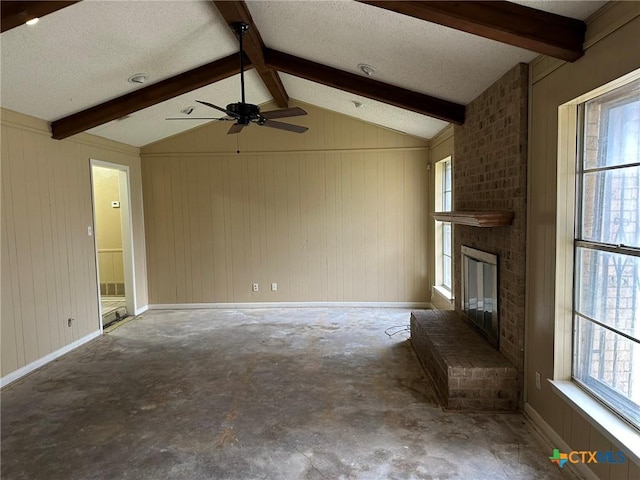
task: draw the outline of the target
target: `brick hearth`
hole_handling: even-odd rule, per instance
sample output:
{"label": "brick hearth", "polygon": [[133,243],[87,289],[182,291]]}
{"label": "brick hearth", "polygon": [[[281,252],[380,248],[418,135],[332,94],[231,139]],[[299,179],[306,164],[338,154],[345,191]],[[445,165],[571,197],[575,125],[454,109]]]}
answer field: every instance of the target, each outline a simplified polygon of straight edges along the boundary
{"label": "brick hearth", "polygon": [[424,310],[411,312],[411,341],[418,358],[431,379],[444,408],[448,410],[473,411],[514,411],[518,409],[518,372],[515,366],[500,353],[489,345],[480,335],[464,322],[455,311]]}

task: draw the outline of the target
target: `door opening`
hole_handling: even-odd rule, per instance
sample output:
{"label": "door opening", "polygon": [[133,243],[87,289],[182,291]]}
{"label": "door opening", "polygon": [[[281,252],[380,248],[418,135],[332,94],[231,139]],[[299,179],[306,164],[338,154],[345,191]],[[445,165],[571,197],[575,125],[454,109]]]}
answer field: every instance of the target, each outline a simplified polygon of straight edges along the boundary
{"label": "door opening", "polygon": [[91,173],[94,220],[94,230],[96,249],[96,261],[98,276],[98,290],[100,318],[100,325],[102,329],[112,325],[135,313],[135,297],[133,275],[133,254],[130,215],[128,167],[95,160],[91,160]]}

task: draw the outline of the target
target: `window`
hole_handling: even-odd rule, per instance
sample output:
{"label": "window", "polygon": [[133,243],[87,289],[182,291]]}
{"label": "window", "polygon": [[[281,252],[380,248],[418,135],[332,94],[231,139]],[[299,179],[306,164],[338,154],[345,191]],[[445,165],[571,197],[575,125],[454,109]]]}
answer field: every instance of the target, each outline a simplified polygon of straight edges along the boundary
{"label": "window", "polygon": [[640,80],[635,81],[578,105],[578,162],[576,166],[576,230],[574,246],[574,291],[572,376],[575,381],[636,427],[640,428],[640,116]]}
{"label": "window", "polygon": [[[450,222],[436,222],[436,287],[439,287],[440,293],[450,298],[452,297],[452,227]],[[452,166],[451,157],[448,157],[436,163],[436,211],[452,211]]]}

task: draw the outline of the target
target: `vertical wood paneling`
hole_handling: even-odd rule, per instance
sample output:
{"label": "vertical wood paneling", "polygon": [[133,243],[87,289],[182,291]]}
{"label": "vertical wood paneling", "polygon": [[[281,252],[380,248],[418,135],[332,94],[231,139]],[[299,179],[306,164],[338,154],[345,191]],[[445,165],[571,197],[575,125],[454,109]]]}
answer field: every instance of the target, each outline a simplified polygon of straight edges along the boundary
{"label": "vertical wood paneling", "polygon": [[22,341],[21,316],[19,305],[19,292],[16,280],[18,268],[16,256],[11,254],[16,251],[13,211],[13,202],[10,189],[12,176],[9,160],[9,152],[8,129],[2,129],[1,145],[1,167],[2,197],[1,201],[2,231],[2,255],[1,262],[2,280],[2,298],[0,316],[2,320],[1,348],[2,372],[10,372],[24,365],[24,347]]}
{"label": "vertical wood paneling", "polygon": [[8,228],[6,215],[2,215],[2,236],[0,240],[1,244],[1,253],[0,262],[2,262],[1,276],[2,288],[2,302],[0,315],[6,319],[11,319],[2,323],[2,327],[0,360],[3,371],[12,371],[18,368],[20,360],[16,342],[17,336],[14,312],[13,290],[12,291],[10,262]]}
{"label": "vertical wood paneling", "polygon": [[13,201],[14,215],[14,222],[17,263],[18,268],[16,281],[19,291],[19,306],[22,318],[22,342],[24,347],[25,359],[27,363],[34,361],[38,358],[38,332],[36,326],[35,303],[35,294],[33,286],[33,275],[34,269],[30,268],[31,264],[29,221],[29,217],[28,186],[24,146],[23,132],[19,131],[9,137],[9,159],[12,178],[11,183],[11,196]]}
{"label": "vertical wood paneling", "polygon": [[275,231],[274,250],[272,254],[276,259],[277,263],[277,267],[271,281],[277,281],[278,285],[278,291],[274,298],[279,302],[291,292],[291,276],[288,257],[289,253],[288,218],[289,220],[288,207],[287,176],[287,162],[282,158],[273,158],[274,184]]}
{"label": "vertical wood paneling", "polygon": [[[34,314],[38,357],[47,352],[51,351],[51,337],[49,333],[46,273],[45,268],[32,268],[33,296],[41,301],[34,301]],[[29,224],[29,265],[45,266],[44,222],[34,222]],[[25,162],[25,177],[29,183],[39,184],[39,162],[36,142],[24,142],[24,158],[36,158],[36,162]],[[46,218],[42,208],[41,197],[44,193],[40,188],[34,189],[30,188],[27,197],[27,210],[29,218]]]}
{"label": "vertical wood paneling", "polygon": [[[2,377],[21,368],[99,329],[95,247],[93,237],[87,236],[87,227],[93,225],[92,214],[90,172],[90,158],[128,164],[139,177],[139,157],[135,149],[100,140],[95,143],[81,143],[77,140],[51,141],[46,123],[16,113],[3,110],[1,163],[2,167],[1,249],[2,255],[2,311],[0,327],[2,331]],[[132,186],[137,200],[137,215],[141,218],[141,188],[140,184]],[[135,240],[144,246],[142,224],[135,227]],[[140,264],[144,265],[144,251],[139,250]],[[94,137],[83,135],[82,142],[91,142]],[[140,283],[146,291],[146,278],[140,276]],[[67,325],[67,318],[74,318],[71,328]]]}
{"label": "vertical wood paneling", "polygon": [[[429,301],[426,277],[427,173],[427,150],[424,142],[319,109],[310,112],[311,134],[306,137],[249,128],[240,138],[242,154],[190,154],[210,150],[218,125],[210,126],[206,136],[196,129],[189,133],[189,141],[166,141],[143,149],[145,214],[147,222],[150,303],[305,301],[311,302],[362,301]],[[253,282],[261,284],[259,293],[250,291]],[[422,146],[418,151],[403,150],[403,146]],[[221,130],[221,148],[225,149],[227,138]],[[271,282],[278,282],[278,292],[270,292]],[[369,153],[358,149],[375,148]]]}

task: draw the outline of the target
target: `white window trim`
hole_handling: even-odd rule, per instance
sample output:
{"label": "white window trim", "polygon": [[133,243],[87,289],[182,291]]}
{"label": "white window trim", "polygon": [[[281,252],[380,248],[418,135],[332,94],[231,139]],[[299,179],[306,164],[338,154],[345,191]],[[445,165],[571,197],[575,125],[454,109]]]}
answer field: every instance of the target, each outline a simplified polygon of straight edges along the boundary
{"label": "white window trim", "polygon": [[[454,260],[451,255],[452,269],[452,284],[450,289],[442,283],[443,274],[442,259],[443,254],[442,243],[443,230],[442,225],[450,222],[442,222],[435,220],[434,236],[435,246],[434,250],[435,280],[433,290],[446,300],[450,302],[454,300],[453,286],[453,276]],[[436,162],[434,170],[435,180],[435,211],[443,211],[443,193],[444,189],[443,180],[443,164],[448,161],[453,169],[453,157],[450,155]],[[453,190],[453,175],[452,173],[451,184],[451,193]],[[451,248],[453,249],[453,230],[452,228]],[[454,201],[452,192],[452,208]]]}
{"label": "white window trim", "polygon": [[578,105],[596,97],[640,78],[640,69],[560,106],[558,112],[557,198],[556,244],[555,299],[554,358],[553,378],[550,382],[554,391],[607,438],[624,449],[626,454],[636,463],[640,463],[640,433],[577,385],[572,381],[573,281],[575,207],[577,127],[576,121]]}

